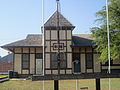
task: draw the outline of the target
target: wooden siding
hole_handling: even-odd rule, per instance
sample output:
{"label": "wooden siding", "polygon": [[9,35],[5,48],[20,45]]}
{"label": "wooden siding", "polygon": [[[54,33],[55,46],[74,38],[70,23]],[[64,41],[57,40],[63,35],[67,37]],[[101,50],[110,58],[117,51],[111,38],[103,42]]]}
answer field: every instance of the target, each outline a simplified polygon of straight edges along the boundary
{"label": "wooden siding", "polygon": [[50,54],[45,54],[45,58],[46,62],[45,68],[50,68]]}
{"label": "wooden siding", "polygon": [[85,73],[86,71],[86,65],[85,62],[86,64],[85,59],[85,54],[81,54],[81,73]]}
{"label": "wooden siding", "polygon": [[35,54],[30,54],[30,74],[35,74]]}
{"label": "wooden siding", "polygon": [[97,72],[101,72],[101,64],[99,58],[100,54],[95,54],[93,55],[94,65],[94,72],[96,73]]}
{"label": "wooden siding", "polygon": [[69,53],[67,55],[67,68],[72,68],[72,55],[73,54]]}
{"label": "wooden siding", "polygon": [[[49,30],[45,30],[45,47],[46,45],[45,52],[45,74],[58,74],[58,68],[55,69],[51,68],[51,62],[52,56],[51,58],[52,53],[56,53],[59,51],[56,49],[54,49],[54,44],[57,43],[58,43],[57,38],[57,30],[52,30],[52,28],[49,28]],[[59,30],[59,32],[60,38],[59,36],[60,41],[59,42],[63,44],[63,49],[60,50],[60,52],[64,52],[66,56],[66,60],[67,62],[66,64],[67,68],[62,68],[62,72],[60,69],[60,74],[67,74],[67,71],[65,70],[70,70],[71,67],[71,72],[68,73],[71,74],[72,74],[72,47],[71,49],[72,41],[72,30]]]}
{"label": "wooden siding", "polygon": [[[35,74],[36,72],[36,56],[35,58],[36,54],[42,53],[42,48],[15,48],[14,51],[15,49],[14,53],[15,51],[14,56],[14,71],[19,73],[20,74]],[[23,68],[22,70],[22,54],[26,54],[24,53],[29,54],[29,68],[24,70]]]}
{"label": "wooden siding", "polygon": [[15,54],[14,67],[14,71],[20,73],[18,74],[22,74],[21,69],[22,71],[21,65],[22,67],[22,61],[21,63],[22,59],[22,55],[20,54]]}
{"label": "wooden siding", "polygon": [[[81,73],[99,73],[103,71],[103,70],[107,70],[108,68],[108,66],[105,66],[103,62],[102,67],[101,64],[99,61],[99,58],[100,54],[95,52],[95,50],[91,48],[73,48],[72,52],[67,52],[67,48],[65,46],[64,50],[67,56],[66,55],[67,63],[67,68],[62,69],[60,70],[60,74],[72,74],[72,60],[73,62],[72,57],[72,53],[74,53],[78,53],[80,55],[81,69]],[[20,74],[35,74],[36,72],[36,65],[35,61],[36,63],[35,59],[36,61],[35,57],[36,53],[40,53],[42,52],[42,48],[15,48],[14,51],[15,49],[14,53],[15,51],[14,58],[14,71],[19,73]],[[50,53],[53,52],[52,49],[53,48],[50,44],[51,48],[50,47],[49,51],[46,52],[45,57],[46,62],[45,63],[45,71],[46,69],[45,73],[48,74],[58,74],[58,70],[57,72],[56,69],[51,69],[50,64],[51,66],[50,58],[51,60],[51,56]],[[30,63],[29,68],[31,69],[26,70],[22,70],[22,53],[28,53],[30,56]],[[93,69],[86,69],[86,53],[92,53],[93,55]],[[111,70],[120,70],[120,61],[118,60],[114,60],[113,63],[112,67],[111,65]],[[69,43],[65,43],[68,41],[60,41],[66,45]],[[49,42],[53,42],[52,41],[49,41]],[[53,41],[54,42],[55,42],[57,41]]]}

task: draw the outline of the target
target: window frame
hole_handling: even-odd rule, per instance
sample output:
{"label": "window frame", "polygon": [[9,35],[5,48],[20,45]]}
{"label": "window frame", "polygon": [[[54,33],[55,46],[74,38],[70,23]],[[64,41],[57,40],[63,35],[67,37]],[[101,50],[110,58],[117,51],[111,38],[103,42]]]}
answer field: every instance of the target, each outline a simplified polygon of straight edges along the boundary
{"label": "window frame", "polygon": [[[43,59],[43,53],[36,53],[35,55],[35,59]],[[37,55],[42,55],[39,57],[37,57]]]}
{"label": "window frame", "polygon": [[[29,70],[30,68],[30,54],[26,53],[23,53],[22,56],[22,70]],[[24,55],[28,55],[28,60],[24,60]],[[24,62],[27,62],[28,66],[26,67],[24,67]]]}
{"label": "window frame", "polygon": [[[72,52],[72,68],[73,74],[80,74],[81,72],[81,56],[79,55],[82,55],[78,52],[74,52],[73,54]],[[77,61],[79,64],[79,71],[77,73],[75,70],[75,65]]]}
{"label": "window frame", "polygon": [[[57,61],[53,60],[52,59],[52,55],[54,54],[55,55],[57,53],[51,53],[51,60],[50,67],[53,69],[58,69],[58,61],[56,60]],[[67,67],[67,62],[66,53],[64,53],[65,55],[65,60],[61,60],[60,62],[60,69],[66,69]],[[61,61],[62,61],[62,65],[64,63],[65,66],[62,67],[61,65]],[[56,64],[56,66],[54,68],[53,65],[54,65]],[[56,58],[57,60],[57,57]]]}
{"label": "window frame", "polygon": [[[86,69],[93,69],[93,53],[86,53],[85,55],[86,65]],[[89,61],[90,60],[92,61],[90,66],[87,65],[89,65],[88,62],[88,61],[91,62]],[[88,59],[87,55],[92,55],[90,57],[92,58],[90,59],[89,57],[89,59]]]}

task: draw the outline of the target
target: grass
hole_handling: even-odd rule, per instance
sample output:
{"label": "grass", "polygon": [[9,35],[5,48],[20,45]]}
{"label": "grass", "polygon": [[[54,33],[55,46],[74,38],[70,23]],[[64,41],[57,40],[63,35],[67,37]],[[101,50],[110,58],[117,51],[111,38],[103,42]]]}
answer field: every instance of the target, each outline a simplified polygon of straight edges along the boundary
{"label": "grass", "polygon": [[0,75],[0,78],[7,77],[9,76],[7,75]]}
{"label": "grass", "polygon": [[8,73],[0,73],[0,78],[7,77],[8,75]]}
{"label": "grass", "polygon": [[8,75],[8,73],[0,73],[0,75]]}
{"label": "grass", "polygon": [[[42,90],[42,87],[43,85],[42,81],[37,81],[25,80],[27,81],[22,80],[20,81],[11,81],[5,82],[0,84],[0,90]],[[76,81],[74,80],[60,80],[59,82],[60,90],[75,90],[76,85]],[[89,89],[90,90],[96,90],[95,87],[95,79],[83,79],[79,80],[79,88],[84,87],[88,87]],[[120,90],[120,79],[118,78],[113,78],[115,79],[111,79],[111,87],[112,89],[110,90]],[[101,90],[108,90],[108,79],[101,79]],[[53,87],[54,84],[53,81],[45,81],[45,90],[54,90]]]}

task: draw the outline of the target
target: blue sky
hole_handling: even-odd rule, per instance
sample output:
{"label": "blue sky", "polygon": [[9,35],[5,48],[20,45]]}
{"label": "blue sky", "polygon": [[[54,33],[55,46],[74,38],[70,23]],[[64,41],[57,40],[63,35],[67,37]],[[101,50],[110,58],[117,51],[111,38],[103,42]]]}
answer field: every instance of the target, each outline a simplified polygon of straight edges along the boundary
{"label": "blue sky", "polygon": [[[0,0],[0,46],[4,45],[5,44],[10,43],[15,41],[20,40],[25,38],[27,34],[37,34],[41,33],[40,28],[42,24],[42,3],[41,5],[42,0]],[[76,25],[75,31],[74,29],[73,33],[79,33],[86,34],[90,33],[90,28],[96,26],[95,21],[95,13],[100,10],[102,9],[102,8],[105,4],[105,0],[60,0],[61,6],[61,12],[75,27]],[[45,22],[56,10],[56,0],[45,0]],[[0,49],[0,56],[3,56],[7,54],[6,50]]]}

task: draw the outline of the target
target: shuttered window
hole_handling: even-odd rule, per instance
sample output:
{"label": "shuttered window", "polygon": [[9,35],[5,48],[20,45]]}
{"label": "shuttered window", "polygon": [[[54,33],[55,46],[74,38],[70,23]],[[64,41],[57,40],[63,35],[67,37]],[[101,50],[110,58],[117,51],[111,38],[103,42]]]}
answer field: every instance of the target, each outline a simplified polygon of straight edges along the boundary
{"label": "shuttered window", "polygon": [[22,57],[22,69],[29,69],[29,54],[23,54]]}

